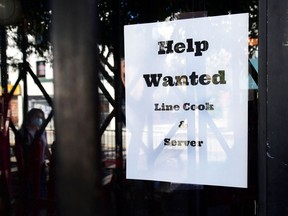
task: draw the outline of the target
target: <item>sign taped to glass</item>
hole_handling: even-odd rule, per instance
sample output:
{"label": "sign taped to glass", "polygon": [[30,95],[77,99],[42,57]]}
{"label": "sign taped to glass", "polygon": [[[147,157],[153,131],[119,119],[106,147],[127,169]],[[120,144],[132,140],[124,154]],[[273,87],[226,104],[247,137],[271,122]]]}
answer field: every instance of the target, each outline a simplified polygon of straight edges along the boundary
{"label": "sign taped to glass", "polygon": [[248,80],[248,14],[231,15],[211,17],[132,25],[125,26],[125,76],[126,98],[126,119],[127,179],[133,179],[164,181],[179,183],[225,186],[247,188],[247,172]]}

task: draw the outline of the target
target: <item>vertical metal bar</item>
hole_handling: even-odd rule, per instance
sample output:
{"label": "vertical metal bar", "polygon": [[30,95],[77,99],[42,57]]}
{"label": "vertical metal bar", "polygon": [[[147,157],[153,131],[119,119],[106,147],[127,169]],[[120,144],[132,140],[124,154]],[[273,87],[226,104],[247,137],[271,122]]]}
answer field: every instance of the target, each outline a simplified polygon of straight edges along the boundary
{"label": "vertical metal bar", "polygon": [[1,79],[2,93],[6,94],[8,92],[7,88],[8,82],[7,65],[7,57],[6,50],[7,46],[6,29],[4,26],[0,26],[0,32],[1,46],[0,44],[1,50]]}
{"label": "vertical metal bar", "polygon": [[113,27],[115,34],[113,46],[115,51],[113,52],[116,71],[114,77],[115,99],[115,133],[116,147],[115,151],[116,155],[116,178],[117,190],[115,191],[116,195],[116,210],[120,216],[123,214],[123,196],[122,185],[124,177],[123,162],[123,154],[122,131],[123,127],[122,114],[122,106],[123,100],[121,74],[121,63],[120,52],[121,54],[120,45],[121,41],[120,38],[122,38],[120,28],[121,27],[120,12],[121,12],[120,1],[113,1],[113,22],[114,26]]}
{"label": "vertical metal bar", "polygon": [[259,106],[258,113],[258,162],[259,160],[258,167],[258,200],[259,204],[258,210],[259,215],[266,216],[266,184],[267,186],[266,177],[267,172],[266,169],[266,152],[267,130],[267,96],[267,37],[267,0],[259,0],[259,71],[258,80],[259,98],[258,102]]}
{"label": "vertical metal bar", "polygon": [[266,93],[267,85],[267,55],[267,48],[266,27],[267,17],[266,10],[266,0],[260,0],[259,5],[259,18],[260,16],[259,23],[259,76],[258,81],[259,85],[259,94],[258,127],[258,185],[258,200],[259,204],[258,211],[259,215],[266,216],[266,172],[267,174],[266,165],[266,152],[267,130],[267,109],[266,105],[267,99],[267,91]]}
{"label": "vertical metal bar", "polygon": [[288,57],[288,4],[287,0],[280,0],[276,2],[272,0],[267,0],[267,23],[266,21],[267,29],[266,33],[267,41],[267,92],[267,160],[267,188],[266,186],[267,194],[267,215],[288,215],[288,202],[287,198],[288,190],[288,147],[287,143],[288,113],[287,106],[288,108],[288,93],[287,89],[288,83],[287,71],[288,65],[287,61]]}
{"label": "vertical metal bar", "polygon": [[288,20],[288,12],[287,14],[288,2],[285,0],[281,0],[276,2],[271,0],[260,0],[259,6],[260,10],[260,14],[259,63],[259,76],[260,80],[259,85],[259,102],[260,107],[259,112],[259,200],[259,215],[287,215],[288,211],[287,207],[288,203],[287,198],[288,189],[287,184],[288,174],[287,170],[288,164],[288,157],[287,134],[286,129],[288,126],[287,119],[288,113],[287,108],[288,104],[286,99],[288,95],[287,87],[288,83],[287,73],[288,61],[287,63],[288,32],[287,28]]}
{"label": "vertical metal bar", "polygon": [[23,77],[22,79],[23,83],[23,113],[24,123],[26,122],[25,120],[27,112],[28,112],[28,97],[27,78],[27,73],[25,67],[26,69],[27,59],[27,53],[28,39],[26,33],[26,22],[27,21],[23,20],[22,25],[22,33],[21,31],[22,45],[21,50],[23,57],[22,61],[23,63],[19,73],[25,73],[19,75]]}
{"label": "vertical metal bar", "polygon": [[7,119],[8,101],[7,93],[8,91],[8,84],[7,61],[7,56],[6,52],[7,48],[7,39],[6,30],[5,26],[0,26],[0,39],[1,61],[1,87],[2,85],[1,112],[2,116],[0,126],[1,124],[0,151],[0,189],[4,193],[0,195],[4,196],[4,201],[3,205],[5,214],[10,214],[10,202],[11,196],[10,198],[11,193],[10,176],[9,164],[10,158],[9,133],[7,133],[8,128],[6,123]]}
{"label": "vertical metal bar", "polygon": [[54,65],[55,83],[55,104],[56,154],[57,186],[59,215],[77,216],[82,215],[88,216],[103,215],[101,207],[101,145],[99,133],[99,114],[98,89],[96,78],[98,76],[97,65],[97,41],[96,28],[97,12],[96,7],[97,1],[83,0],[64,0],[60,1],[53,1],[52,9],[53,13],[52,21],[53,27]]}
{"label": "vertical metal bar", "polygon": [[267,0],[259,0],[259,68],[258,83],[259,95],[258,102],[259,106],[258,111],[258,213],[262,216],[266,216],[266,184],[267,186],[266,177],[267,172],[266,167],[266,159],[267,125],[267,65],[267,6]]}
{"label": "vertical metal bar", "polygon": [[122,107],[123,99],[122,90],[121,73],[121,69],[120,62],[121,64],[120,55],[120,39],[121,35],[120,30],[120,25],[121,25],[119,17],[120,10],[119,1],[115,1],[114,4],[114,29],[116,36],[114,39],[114,43],[113,45],[115,50],[114,55],[114,60],[116,69],[115,74],[114,85],[115,83],[115,97],[116,123],[115,127],[116,137],[116,156],[117,162],[118,176],[121,180],[122,179],[123,169],[123,153],[122,132],[123,125],[122,118]]}

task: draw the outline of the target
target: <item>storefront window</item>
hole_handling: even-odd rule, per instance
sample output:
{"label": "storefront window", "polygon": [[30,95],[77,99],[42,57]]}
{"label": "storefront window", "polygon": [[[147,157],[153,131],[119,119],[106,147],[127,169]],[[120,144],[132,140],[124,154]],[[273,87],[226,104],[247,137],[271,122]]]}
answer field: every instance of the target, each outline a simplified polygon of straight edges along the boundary
{"label": "storefront window", "polygon": [[[127,215],[243,215],[256,215],[257,207],[257,146],[258,56],[257,48],[258,44],[257,19],[258,7],[257,2],[239,2],[229,3],[224,1],[220,4],[205,1],[197,4],[192,4],[189,12],[193,9],[206,12],[178,13],[161,20],[152,13],[146,20],[143,14],[133,11],[129,13],[131,21],[125,28],[132,24],[141,24],[132,30],[126,43],[131,43],[131,48],[124,47],[129,51],[133,52],[133,46],[138,48],[132,56],[123,54],[125,61],[125,70],[142,71],[138,68],[147,68],[145,72],[125,75],[125,88],[126,94],[125,101],[126,121],[123,127],[123,135],[124,179],[117,179],[117,166],[110,185],[119,186],[110,190],[107,183],[107,193],[114,196],[115,200],[108,199],[114,208]],[[217,90],[206,89],[210,80],[205,75],[205,82],[203,77],[206,72],[195,66],[198,70],[187,72],[186,64],[196,65],[204,62],[205,68],[209,68],[201,57],[194,61],[195,56],[205,55],[213,46],[213,42],[202,36],[200,32],[209,32],[212,28],[202,24],[197,27],[197,38],[185,38],[179,42],[170,38],[178,33],[190,35],[183,29],[178,29],[173,33],[173,28],[167,33],[163,31],[170,28],[169,24],[161,26],[159,22],[179,19],[183,21],[195,17],[217,17],[230,14],[234,15],[248,13],[249,21],[249,32],[245,39],[246,47],[244,65],[248,64],[244,72],[247,76],[247,86],[244,91],[246,107],[229,111],[216,108],[217,102]],[[246,143],[242,140],[246,140],[247,147],[245,163],[247,169],[244,178],[241,172],[241,162],[236,162],[234,170],[238,177],[232,174],[238,180],[242,177],[247,181],[245,186],[233,186],[209,183],[197,183],[197,169],[204,160],[209,164],[213,161],[220,164],[225,162],[230,156],[232,147],[238,143]],[[209,112],[212,108],[215,115],[226,115],[227,121],[219,124],[229,125],[238,124],[239,128],[243,108],[247,110],[246,120],[243,122],[243,126],[247,127],[241,136],[237,127],[234,135],[224,129],[217,138],[219,143],[224,139],[222,132],[231,137],[235,135],[226,146],[207,146],[204,154],[198,153],[205,145],[203,139],[193,140],[187,144],[183,138],[191,137],[185,133],[180,142],[174,139],[163,139],[169,134],[173,137],[181,125],[186,127],[189,121],[188,134],[198,133],[197,138],[205,136],[205,143],[208,131],[217,128],[217,117],[212,117],[211,125],[204,116],[207,125],[200,122],[199,117],[201,110]],[[183,86],[194,85],[201,83],[200,76],[203,75],[202,87],[189,94],[201,101],[201,97],[208,97],[209,102],[186,104],[191,113],[197,109],[198,114],[190,119],[172,116],[177,112],[181,111],[183,103],[187,103],[187,92],[183,90]],[[234,60],[239,64],[239,58],[235,54],[225,53],[224,45],[215,53],[224,55],[220,63],[214,55],[210,57],[212,68],[221,65],[221,70],[216,70],[219,87],[221,82],[226,84],[223,69],[223,60],[230,64]],[[198,149],[194,154],[189,153],[181,156],[182,148],[172,151],[163,156],[164,148],[172,149],[179,145],[192,145]],[[154,50],[152,47],[150,56],[145,53],[144,49],[149,46],[147,41],[158,33],[166,36],[167,40],[156,40]],[[187,158],[192,173],[191,182],[187,184],[187,178],[181,183],[181,175],[186,168],[183,158]],[[226,180],[230,178],[226,168],[220,168],[216,171]],[[161,63],[157,64],[155,59],[159,56],[166,59],[167,68],[163,70]],[[239,106],[241,95],[230,95],[230,99],[235,100],[235,106]],[[189,58],[174,57],[177,53],[180,55],[189,51],[194,51]],[[224,104],[229,102],[229,91],[223,89],[222,93],[227,96],[221,99]],[[243,155],[235,153],[235,157],[231,158],[230,167],[238,158],[243,161]],[[206,176],[211,183],[217,179],[207,170]],[[136,145],[139,151],[128,152],[132,148],[126,145]],[[171,119],[179,124],[165,128],[165,124],[171,123]],[[175,83],[179,84],[181,89],[174,92],[173,88]],[[149,23],[153,32],[153,36],[149,37]],[[213,31],[214,40],[217,40],[217,32]],[[198,166],[193,166],[190,162],[198,162]],[[156,91],[164,91],[156,97]],[[152,23],[157,21],[157,27],[153,27]],[[230,34],[235,39],[239,34]],[[182,158],[182,165],[178,161],[178,157]],[[241,28],[236,23],[233,28]],[[180,6],[183,10],[187,3]],[[131,42],[134,38],[140,42]],[[179,67],[179,69],[173,71],[173,67]],[[239,66],[234,71],[241,70]],[[142,79],[144,86],[140,85]],[[157,11],[157,6],[152,11]],[[141,59],[137,58],[138,52]],[[163,148],[158,146],[167,145]],[[199,49],[197,53],[197,42]],[[169,52],[174,54],[168,56]],[[155,136],[157,132],[161,135]],[[191,45],[195,45],[194,50]]]}

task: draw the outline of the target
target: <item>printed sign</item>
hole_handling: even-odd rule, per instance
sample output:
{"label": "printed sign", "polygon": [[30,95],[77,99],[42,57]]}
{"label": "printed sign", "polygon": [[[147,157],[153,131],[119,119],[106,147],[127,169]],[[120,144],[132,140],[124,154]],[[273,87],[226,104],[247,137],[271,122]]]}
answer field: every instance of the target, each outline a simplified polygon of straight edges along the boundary
{"label": "printed sign", "polygon": [[125,26],[125,74],[126,96],[126,128],[127,178],[132,179],[163,181],[178,183],[227,186],[234,187],[247,187],[247,143],[248,67],[248,14],[232,15],[200,18],[143,24]]}

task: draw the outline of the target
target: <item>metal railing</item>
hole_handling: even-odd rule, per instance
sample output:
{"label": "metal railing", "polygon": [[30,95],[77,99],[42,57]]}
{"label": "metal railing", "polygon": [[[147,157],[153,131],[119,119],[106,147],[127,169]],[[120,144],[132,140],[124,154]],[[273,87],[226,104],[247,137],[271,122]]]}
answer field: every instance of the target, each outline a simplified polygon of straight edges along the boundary
{"label": "metal railing", "polygon": [[[102,156],[103,158],[101,159],[105,162],[105,166],[114,166],[116,162],[116,146],[115,130],[105,130],[101,138]],[[126,158],[126,145],[125,147],[126,139],[126,131],[124,128],[122,131],[122,141],[124,145],[123,146],[122,152],[123,156],[123,163]]]}

